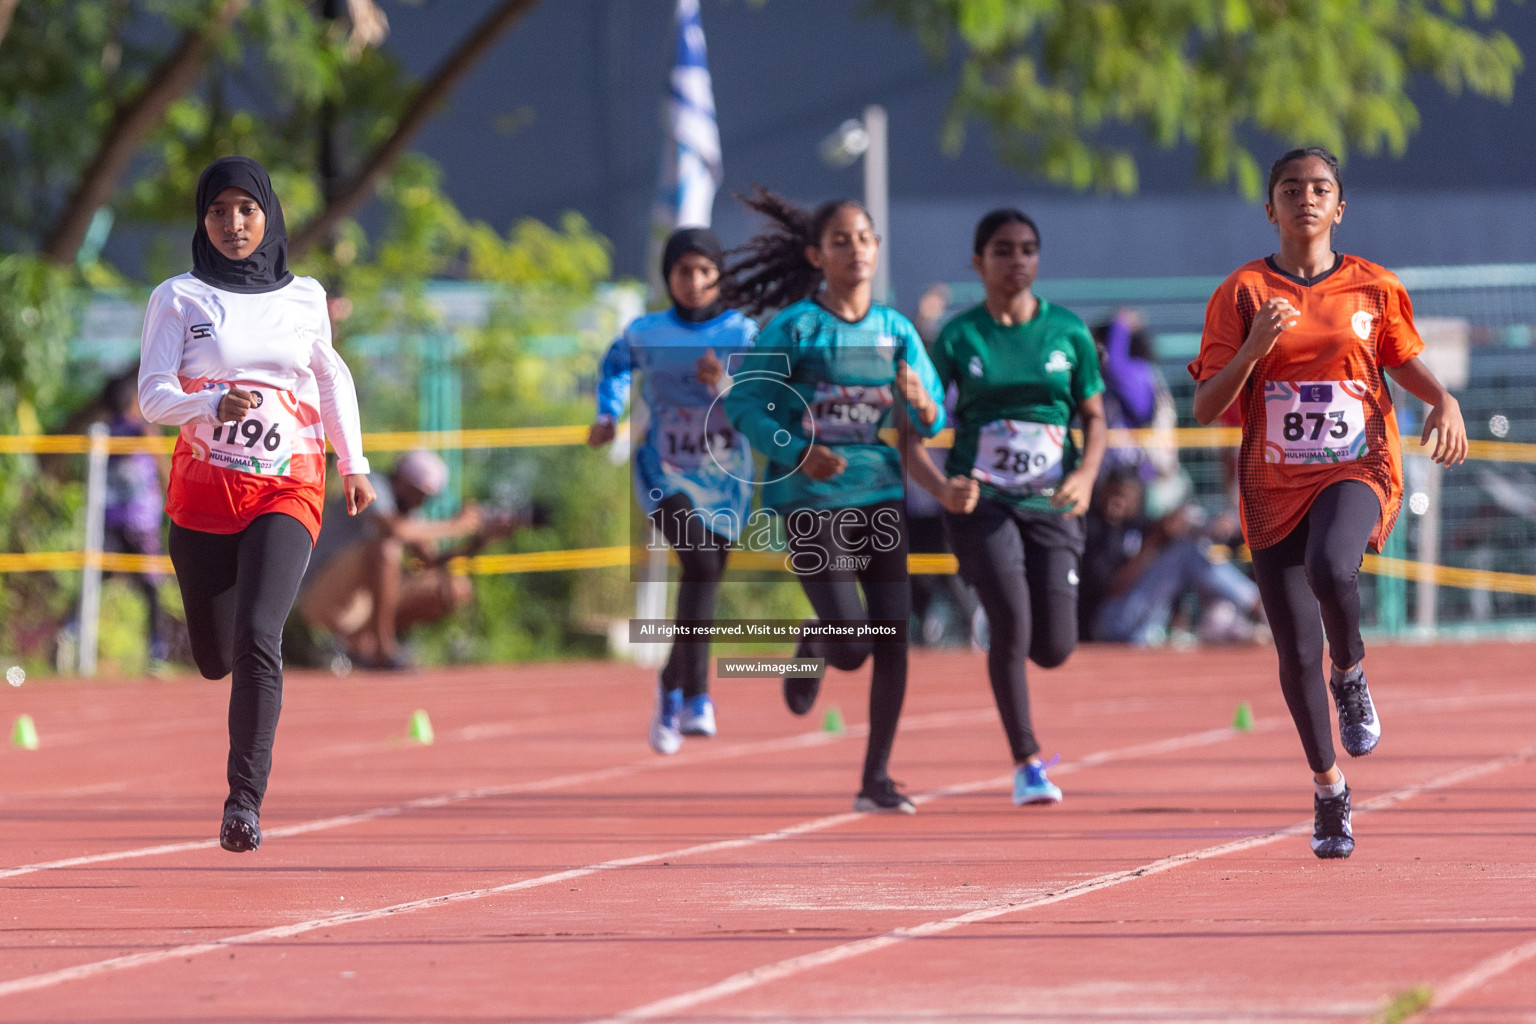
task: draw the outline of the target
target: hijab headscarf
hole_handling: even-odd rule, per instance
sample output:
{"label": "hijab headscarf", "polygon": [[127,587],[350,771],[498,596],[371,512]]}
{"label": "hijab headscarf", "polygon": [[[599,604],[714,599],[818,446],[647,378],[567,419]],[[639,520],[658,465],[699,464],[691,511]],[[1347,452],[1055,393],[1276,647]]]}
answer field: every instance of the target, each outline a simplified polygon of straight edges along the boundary
{"label": "hijab headscarf", "polygon": [[[708,228],[685,228],[676,231],[667,239],[662,258],[662,278],[664,283],[669,282],[671,270],[684,255],[691,253],[699,254],[710,260],[722,274],[724,270],[725,251],[717,236]],[[678,316],[685,321],[699,323],[713,319],[724,312],[725,306],[720,300],[698,309],[682,306],[671,293],[668,283],[668,292]]]}
{"label": "hijab headscarf", "polygon": [[[216,160],[202,172],[196,191],[196,228],[192,243],[193,275],[208,284],[224,290],[243,293],[261,293],[281,289],[294,278],[287,266],[287,235],[281,206],[265,169],[256,161],[247,157],[231,156]],[[265,214],[265,236],[251,255],[241,260],[231,260],[218,251],[209,237],[204,223],[208,208],[223,190],[231,187],[238,188],[252,196]]]}

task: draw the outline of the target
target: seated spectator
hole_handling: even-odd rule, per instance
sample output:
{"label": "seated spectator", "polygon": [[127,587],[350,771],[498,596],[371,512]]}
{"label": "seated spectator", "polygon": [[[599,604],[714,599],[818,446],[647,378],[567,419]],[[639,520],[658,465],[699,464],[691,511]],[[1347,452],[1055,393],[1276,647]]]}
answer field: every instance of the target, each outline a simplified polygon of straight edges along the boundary
{"label": "seated spectator", "polygon": [[1090,640],[1147,645],[1163,637],[1179,601],[1187,594],[1198,595],[1204,607],[1199,635],[1207,641],[1251,640],[1260,635],[1254,628],[1263,617],[1257,586],[1228,561],[1215,557],[1205,531],[1205,516],[1198,506],[1184,504],[1153,522],[1143,515],[1144,487],[1135,470],[1122,466],[1101,483],[1087,517],[1087,541],[1082,566],[1080,618]]}
{"label": "seated spectator", "polygon": [[[442,492],[448,481],[449,469],[440,457],[428,451],[412,451],[401,457],[388,477],[372,474],[377,501],[357,517],[347,515],[345,507],[329,507],[296,604],[307,624],[327,630],[343,647],[350,661],[364,668],[399,669],[411,666],[398,647],[399,634],[414,624],[441,620],[469,603],[473,593],[470,578],[448,573],[448,557],[436,550],[440,541],[470,537],[476,546],[494,536],[511,532],[509,521],[488,522],[475,505],[467,503],[454,519],[433,522],[418,515],[428,498]],[[422,565],[418,568],[407,568],[408,553]]]}

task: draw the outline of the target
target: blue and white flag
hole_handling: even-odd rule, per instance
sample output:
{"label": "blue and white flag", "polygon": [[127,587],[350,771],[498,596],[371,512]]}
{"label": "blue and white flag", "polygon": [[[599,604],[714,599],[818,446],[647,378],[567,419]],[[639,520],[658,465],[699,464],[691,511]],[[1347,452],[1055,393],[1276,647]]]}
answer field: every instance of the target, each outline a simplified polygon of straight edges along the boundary
{"label": "blue and white flag", "polygon": [[699,0],[678,0],[675,19],[676,51],[662,117],[665,134],[659,186],[653,213],[652,277],[666,236],[679,227],[709,227],[715,194],[723,179],[723,163]]}

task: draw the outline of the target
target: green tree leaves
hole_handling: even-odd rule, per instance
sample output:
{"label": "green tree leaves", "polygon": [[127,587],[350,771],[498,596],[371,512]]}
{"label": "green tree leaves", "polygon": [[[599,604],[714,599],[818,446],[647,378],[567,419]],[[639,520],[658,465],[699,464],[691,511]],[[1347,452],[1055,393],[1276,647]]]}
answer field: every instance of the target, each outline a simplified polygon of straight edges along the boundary
{"label": "green tree leaves", "polygon": [[959,150],[970,118],[986,122],[1004,160],[1060,184],[1119,193],[1135,192],[1138,172],[1126,138],[1134,130],[1161,147],[1192,146],[1202,177],[1233,184],[1249,198],[1262,193],[1262,171],[1245,141],[1258,132],[1293,144],[1324,144],[1339,154],[1402,154],[1420,119],[1406,89],[1414,75],[1430,75],[1446,90],[1509,101],[1524,61],[1509,37],[1482,24],[1496,12],[1497,0],[868,0],[867,9],[912,30],[936,59],[959,47],[965,62],[943,135],[948,149]]}

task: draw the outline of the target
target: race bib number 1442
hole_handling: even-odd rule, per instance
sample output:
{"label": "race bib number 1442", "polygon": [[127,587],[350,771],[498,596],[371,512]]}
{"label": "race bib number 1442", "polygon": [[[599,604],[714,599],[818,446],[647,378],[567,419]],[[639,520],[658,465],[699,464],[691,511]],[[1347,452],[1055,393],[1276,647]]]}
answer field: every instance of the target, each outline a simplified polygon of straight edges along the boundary
{"label": "race bib number 1442", "polygon": [[1274,464],[1311,464],[1355,461],[1367,453],[1364,400],[1369,393],[1364,383],[1356,380],[1339,381],[1269,381],[1265,383],[1265,461]]}

